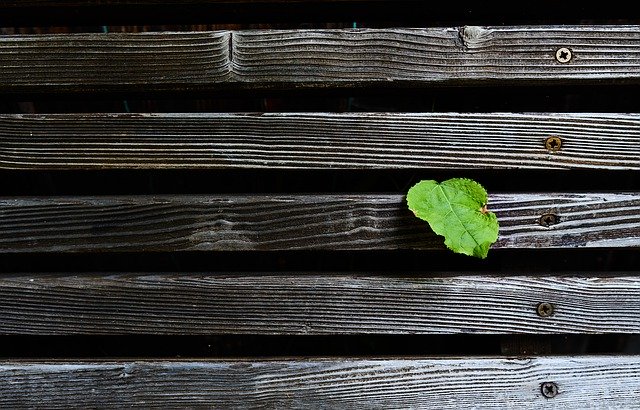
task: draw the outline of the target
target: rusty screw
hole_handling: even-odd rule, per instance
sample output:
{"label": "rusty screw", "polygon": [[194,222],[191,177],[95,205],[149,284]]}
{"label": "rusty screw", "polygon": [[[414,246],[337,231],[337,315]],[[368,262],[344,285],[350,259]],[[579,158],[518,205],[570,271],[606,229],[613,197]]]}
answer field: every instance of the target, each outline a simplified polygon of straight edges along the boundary
{"label": "rusty screw", "polygon": [[541,386],[541,392],[543,396],[547,398],[551,398],[555,397],[558,393],[558,387],[555,383],[551,382],[543,382]]}
{"label": "rusty screw", "polygon": [[552,136],[545,139],[545,146],[547,150],[554,152],[556,152],[560,150],[562,146],[562,139],[556,136]]}
{"label": "rusty screw", "polygon": [[541,317],[548,317],[554,314],[554,307],[551,303],[543,302],[544,303],[539,303],[537,306],[537,314]]}
{"label": "rusty screw", "polygon": [[558,62],[563,63],[568,63],[572,58],[572,53],[570,49],[565,47],[562,47],[557,50],[555,55]]}
{"label": "rusty screw", "polygon": [[550,213],[541,216],[539,220],[539,224],[545,227],[549,227],[558,223],[559,222],[559,218],[557,215]]}

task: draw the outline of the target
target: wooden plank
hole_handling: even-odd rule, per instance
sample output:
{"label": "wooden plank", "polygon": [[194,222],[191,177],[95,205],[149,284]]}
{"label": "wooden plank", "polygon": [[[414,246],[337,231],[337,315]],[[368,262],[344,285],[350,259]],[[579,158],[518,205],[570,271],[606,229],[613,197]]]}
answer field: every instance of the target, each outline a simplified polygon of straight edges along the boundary
{"label": "wooden plank", "polygon": [[[146,196],[10,198],[0,199],[0,252],[68,252],[91,251],[268,250],[324,249],[329,250],[421,249],[442,249],[442,240],[429,231],[428,225],[416,218],[407,210],[404,197],[400,195],[344,195],[252,196]],[[503,248],[640,247],[640,195],[636,193],[535,194],[503,194],[491,196],[489,205],[496,213],[501,224],[500,237],[494,248]],[[555,224],[546,227],[540,224],[541,216],[550,213],[557,215]]]}
{"label": "wooden plank", "polygon": [[[257,30],[217,32],[79,34],[26,36],[16,35],[0,37],[0,92],[15,93],[130,91],[203,91],[224,88],[279,88],[316,87],[464,85],[497,83],[537,84],[566,83],[640,83],[640,26],[569,26],[487,27],[469,26],[461,28],[299,30]],[[556,61],[556,51],[564,46],[570,49],[573,57],[568,63]]]}
{"label": "wooden plank", "polygon": [[27,92],[70,91],[85,92],[154,89],[165,90],[195,87],[199,84],[227,81],[229,73],[229,32],[167,32],[161,33],[61,34],[53,35],[20,35],[0,36],[0,92]]}
{"label": "wooden plank", "polygon": [[[449,276],[399,278],[395,277],[331,275],[319,276],[297,275],[259,276],[167,273],[163,274],[64,274],[54,275],[32,274],[6,275],[0,277],[0,334],[62,335],[79,334],[205,334],[321,335],[326,334],[448,334],[471,333],[495,334],[612,333],[640,333],[640,278],[636,276],[612,277],[555,277]],[[552,303],[554,313],[547,318],[537,313],[539,303]]]}
{"label": "wooden plank", "polygon": [[[640,28],[636,26],[571,26],[489,27],[470,26],[461,28],[394,29],[271,31],[239,31],[233,33],[232,53],[235,78],[249,83],[323,86],[330,84],[351,83],[360,84],[406,82],[413,84],[427,83],[456,84],[507,82],[531,83],[604,81],[609,80],[636,82],[640,79]],[[570,48],[573,57],[568,63],[560,63],[556,58],[556,51],[563,47]]]}
{"label": "wooden plank", "polygon": [[[250,361],[235,360],[219,361],[122,361],[88,362],[84,361],[44,362],[10,361],[0,362],[0,381],[3,386],[0,405],[7,408],[30,407],[64,408],[73,407],[106,408],[131,406],[154,407],[210,407],[309,408],[326,407],[351,409],[372,408],[459,408],[464,407],[537,409],[551,405],[567,409],[600,408],[636,408],[640,381],[640,364],[635,356],[609,356],[561,357],[516,358],[451,358],[379,360],[333,359]],[[542,395],[541,384],[554,381],[559,392],[552,399]]]}
{"label": "wooden plank", "polygon": [[[444,113],[410,114],[370,113],[364,114],[274,113],[270,114],[134,114],[0,115],[0,169],[202,168],[283,168],[316,169],[377,168],[390,169],[415,168],[574,169],[579,168],[640,170],[640,114],[517,114],[505,113],[479,114]],[[562,138],[562,148],[556,152],[548,151],[544,141],[551,136]]]}

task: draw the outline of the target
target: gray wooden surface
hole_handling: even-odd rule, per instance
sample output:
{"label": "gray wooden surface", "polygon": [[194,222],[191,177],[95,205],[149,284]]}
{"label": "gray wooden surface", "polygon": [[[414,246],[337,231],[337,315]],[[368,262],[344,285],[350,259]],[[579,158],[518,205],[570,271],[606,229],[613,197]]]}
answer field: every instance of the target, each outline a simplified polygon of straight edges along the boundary
{"label": "gray wooden surface", "polygon": [[197,88],[199,84],[217,83],[227,81],[229,72],[229,32],[156,32],[152,33],[66,34],[40,35],[16,35],[0,36],[0,91],[30,91],[41,93],[52,91],[66,91],[89,92],[99,90],[139,90]]}
{"label": "gray wooden surface", "polygon": [[[445,113],[395,114],[387,113],[347,114],[314,113],[273,113],[269,114],[134,114],[0,115],[0,169],[157,168],[304,168],[308,169],[363,168],[397,169],[402,168],[436,168],[615,169],[640,170],[640,114],[522,114],[502,113],[480,114]],[[544,144],[549,137],[562,138],[562,148],[551,152]]]}
{"label": "gray wooden surface", "polygon": [[[64,335],[75,334],[297,334],[449,334],[472,333],[498,334],[603,333],[640,333],[640,278],[636,276],[591,277],[469,276],[437,276],[403,277],[287,274],[263,276],[185,273],[143,274],[86,274],[50,275],[33,273],[0,276],[0,334]],[[542,317],[536,312],[539,303],[551,303],[554,310],[552,316]]]}
{"label": "gray wooden surface", "polygon": [[[0,362],[0,381],[3,393],[0,397],[0,406],[12,408],[25,407],[67,408],[72,407],[180,407],[251,408],[255,407],[280,408],[430,408],[434,409],[467,407],[536,409],[547,406],[572,409],[597,408],[639,408],[638,393],[640,386],[640,362],[633,356],[589,356],[583,357],[494,358],[407,359],[369,360],[335,359],[254,361],[181,361],[34,362],[10,361]],[[540,384],[555,381],[559,393],[553,398],[543,397]]]}
{"label": "gray wooden surface", "polygon": [[[268,250],[322,249],[335,250],[346,249],[439,249],[443,247],[441,238],[434,235],[426,223],[415,218],[407,208],[403,195],[369,195],[336,194],[332,195],[246,196],[237,195],[195,196],[46,197],[36,198],[0,198],[0,252],[27,252],[50,251],[68,252],[91,251]],[[494,248],[640,247],[640,195],[636,193],[596,193],[574,194],[531,193],[527,194],[497,194],[490,197],[489,208],[495,212],[501,225],[499,238]],[[540,224],[541,217],[549,213],[557,215],[557,224],[546,226]]]}
{"label": "gray wooden surface", "polygon": [[[381,84],[410,86],[436,84],[462,85],[496,83],[544,84],[555,83],[640,83],[640,26],[605,26],[464,27],[460,28],[389,29],[261,30],[203,32],[113,34],[65,34],[32,36],[16,35],[0,37],[0,92],[30,92],[155,91],[172,90],[189,91],[224,88],[234,86],[253,88],[296,87],[368,86]],[[562,64],[556,58],[556,50],[563,47],[570,49],[574,58]]]}

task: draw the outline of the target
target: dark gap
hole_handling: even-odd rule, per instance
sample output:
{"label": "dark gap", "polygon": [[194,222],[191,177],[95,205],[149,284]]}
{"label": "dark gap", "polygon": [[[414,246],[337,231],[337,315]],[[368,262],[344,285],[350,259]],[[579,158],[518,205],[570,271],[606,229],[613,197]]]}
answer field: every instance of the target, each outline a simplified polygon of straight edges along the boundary
{"label": "dark gap", "polygon": [[121,25],[142,24],[278,23],[305,22],[342,22],[361,21],[373,24],[398,25],[527,24],[567,24],[602,23],[621,20],[628,23],[635,10],[633,2],[619,2],[604,8],[600,3],[584,4],[571,4],[548,0],[536,2],[535,7],[503,4],[488,4],[467,0],[458,1],[454,3],[428,2],[418,0],[376,1],[337,1],[325,2],[316,0],[293,2],[262,1],[232,2],[219,1],[159,2],[124,1],[78,1],[59,2],[56,6],[43,6],[42,2],[26,1],[7,1],[0,8],[0,25],[23,26],[42,25],[89,24],[114,24]]}
{"label": "dark gap", "polygon": [[[449,356],[530,356],[538,351],[544,354],[616,354],[637,351],[638,339],[627,335],[612,334],[608,335],[550,335],[537,337],[500,335],[341,335],[319,336],[268,336],[246,335],[204,336],[154,336],[148,335],[130,336],[0,336],[0,359],[49,359],[62,358],[66,359],[149,358],[260,358],[305,357],[410,357]],[[526,352],[525,348],[533,348],[532,353]]]}
{"label": "dark gap", "polygon": [[640,85],[604,85],[599,79],[599,84],[585,85],[534,85],[449,87],[419,84],[408,84],[404,87],[349,88],[280,90],[272,89],[253,90],[247,89],[193,90],[185,92],[158,92],[154,86],[143,92],[130,89],[125,92],[96,94],[92,93],[71,94],[47,93],[26,96],[6,94],[0,104],[0,113],[52,113],[123,112],[122,100],[127,99],[131,113],[200,112],[341,112],[351,111],[360,112],[611,112],[636,113],[640,111],[636,96],[640,93]]}
{"label": "dark gap", "polygon": [[0,171],[0,197],[18,196],[71,195],[166,195],[189,194],[216,195],[243,194],[251,195],[274,194],[280,195],[328,193],[335,194],[354,194],[383,193],[404,195],[412,185],[423,179],[432,179],[440,181],[456,177],[470,178],[482,183],[491,194],[503,192],[603,192],[636,191],[640,188],[640,174],[633,171],[578,170],[566,171],[524,170],[425,170],[292,170],[163,170],[38,171]]}
{"label": "dark gap", "polygon": [[238,252],[228,251],[208,252],[140,253],[136,252],[88,253],[50,253],[4,254],[0,259],[0,272],[6,274],[35,273],[85,274],[89,272],[157,273],[162,272],[252,275],[294,274],[325,275],[341,274],[415,277],[462,274],[513,275],[574,275],[583,276],[596,273],[598,276],[636,274],[640,265],[640,252],[634,248],[581,249],[568,249],[492,250],[487,259],[483,260],[452,253],[448,251],[413,251],[407,250],[385,251],[324,251]]}
{"label": "dark gap", "polygon": [[526,356],[583,354],[588,355],[607,354],[638,353],[640,346],[640,338],[635,335],[607,334],[603,335],[506,335],[501,338],[501,353],[510,356]]}

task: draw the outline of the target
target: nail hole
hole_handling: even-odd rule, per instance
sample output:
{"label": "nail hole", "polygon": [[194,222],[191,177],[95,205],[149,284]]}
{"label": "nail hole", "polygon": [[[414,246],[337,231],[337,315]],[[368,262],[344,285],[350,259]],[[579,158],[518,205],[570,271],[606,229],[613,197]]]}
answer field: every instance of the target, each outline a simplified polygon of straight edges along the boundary
{"label": "nail hole", "polygon": [[549,227],[558,223],[559,223],[559,218],[557,215],[550,213],[541,216],[539,220],[539,224],[545,227]]}

